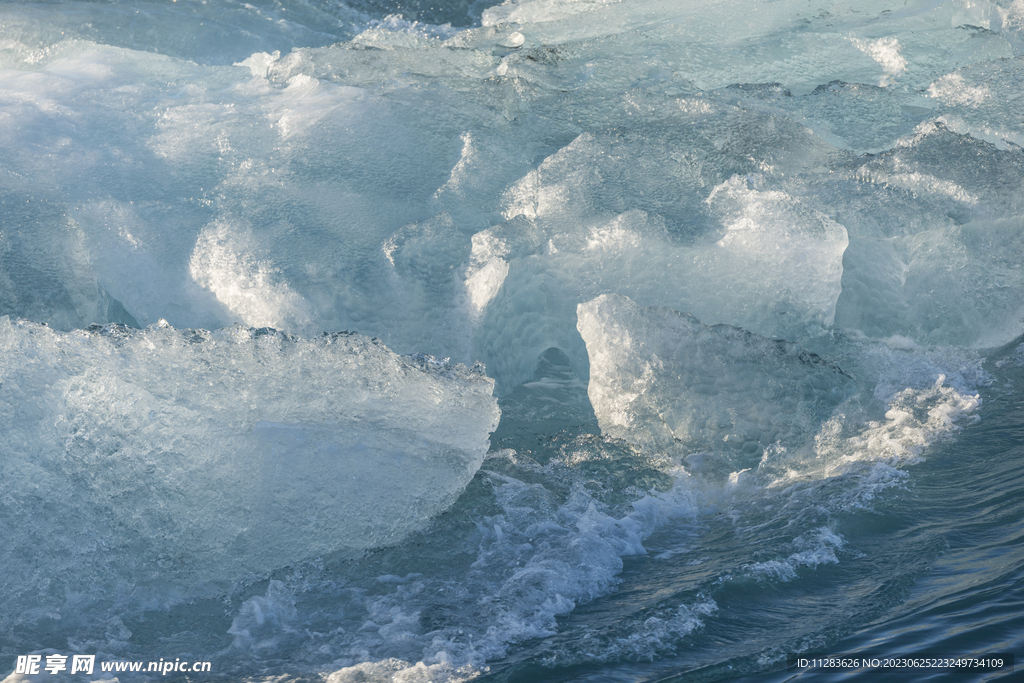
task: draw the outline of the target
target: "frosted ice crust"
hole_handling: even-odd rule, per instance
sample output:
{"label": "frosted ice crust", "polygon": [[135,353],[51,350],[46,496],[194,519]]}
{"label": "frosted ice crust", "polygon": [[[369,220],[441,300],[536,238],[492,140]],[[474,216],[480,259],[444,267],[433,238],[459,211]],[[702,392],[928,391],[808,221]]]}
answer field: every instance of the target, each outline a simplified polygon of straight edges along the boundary
{"label": "frosted ice crust", "polygon": [[4,465],[0,494],[5,543],[0,550],[0,564],[18,577],[4,611],[40,604],[40,594],[61,602],[60,591],[156,580],[165,587],[256,576],[303,559],[336,552],[351,553],[396,542],[453,502],[480,466],[500,413],[484,372],[425,356],[405,357],[393,353],[378,340],[343,332],[305,340],[270,329],[175,330],[164,324],[137,331],[114,323],[66,333],[0,317],[0,451]]}

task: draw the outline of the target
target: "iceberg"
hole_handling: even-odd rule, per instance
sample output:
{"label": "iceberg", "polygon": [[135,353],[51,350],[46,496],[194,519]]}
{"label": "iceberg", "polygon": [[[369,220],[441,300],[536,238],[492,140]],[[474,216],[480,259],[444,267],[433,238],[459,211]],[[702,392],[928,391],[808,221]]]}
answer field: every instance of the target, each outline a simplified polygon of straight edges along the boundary
{"label": "iceberg", "polygon": [[853,379],[834,364],[787,341],[767,338],[727,325],[707,326],[695,317],[666,308],[644,307],[621,295],[603,295],[578,306],[578,328],[587,345],[591,366],[589,395],[603,434],[652,448],[691,454],[703,451],[732,457],[736,469],[755,466],[769,446],[797,449],[806,445],[836,408],[856,389]]}
{"label": "iceberg", "polygon": [[0,450],[4,471],[0,485],[3,543],[0,560],[9,573],[4,612],[10,614],[62,599],[85,588],[153,583],[158,588],[215,585],[264,574],[302,560],[338,552],[344,555],[398,542],[452,503],[480,466],[499,415],[490,380],[479,371],[428,357],[400,357],[375,339],[342,332],[304,340],[269,329],[175,330],[164,324],[137,331],[115,324],[64,333],[33,323],[0,318]]}

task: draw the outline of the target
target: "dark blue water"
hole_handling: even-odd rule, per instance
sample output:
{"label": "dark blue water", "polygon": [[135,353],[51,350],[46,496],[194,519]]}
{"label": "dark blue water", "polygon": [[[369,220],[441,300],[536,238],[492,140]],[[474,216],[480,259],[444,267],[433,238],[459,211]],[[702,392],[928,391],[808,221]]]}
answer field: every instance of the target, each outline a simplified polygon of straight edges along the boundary
{"label": "dark blue water", "polygon": [[[925,460],[907,468],[910,475],[905,485],[884,492],[866,505],[833,514],[837,529],[847,541],[839,564],[801,570],[792,581],[770,584],[731,577],[730,569],[748,555],[751,546],[770,546],[773,529],[781,526],[770,505],[758,503],[759,522],[739,529],[721,512],[691,527],[658,533],[649,540],[650,551],[679,544],[690,548],[683,563],[649,557],[627,560],[617,592],[580,607],[560,623],[559,635],[531,643],[515,655],[495,664],[488,681],[743,681],[747,682],[897,680],[1017,680],[1020,661],[1012,671],[975,673],[947,669],[937,672],[845,668],[842,672],[787,672],[787,655],[802,653],[851,658],[869,653],[892,657],[975,655],[1006,652],[1019,658],[1024,646],[1024,437],[1024,370],[1005,361],[1012,353],[994,351],[986,365],[993,373],[993,383],[982,392],[984,402],[979,422],[965,427],[953,440],[933,446]],[[719,608],[697,631],[684,636],[668,633],[661,649],[615,662],[588,662],[588,646],[599,648],[613,642],[625,643],[634,632],[621,626],[625,620],[635,626],[666,615],[665,606],[690,601],[701,595],[712,597]],[[828,498],[811,503],[811,507],[829,507]]]}

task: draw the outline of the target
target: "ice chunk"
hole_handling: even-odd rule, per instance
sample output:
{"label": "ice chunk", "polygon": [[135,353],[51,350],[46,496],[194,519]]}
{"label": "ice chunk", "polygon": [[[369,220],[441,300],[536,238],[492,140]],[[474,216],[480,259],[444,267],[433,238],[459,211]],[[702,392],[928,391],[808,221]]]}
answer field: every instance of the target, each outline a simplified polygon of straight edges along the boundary
{"label": "ice chunk", "polygon": [[905,106],[906,97],[884,87],[835,80],[818,86],[807,95],[783,97],[757,90],[757,84],[733,85],[721,92],[722,96],[732,98],[740,106],[766,109],[789,117],[807,126],[832,145],[858,153],[877,153],[893,147],[900,138],[912,133],[916,125],[935,115],[935,111],[925,106],[932,104],[923,98],[914,101],[917,105]]}
{"label": "ice chunk", "polygon": [[37,41],[58,41],[64,39],[82,39],[188,59],[203,64],[230,64],[258,51],[288,50],[295,46],[323,45],[351,38],[354,34],[354,23],[367,21],[367,15],[354,8],[355,3],[315,2],[283,2],[259,0],[252,2],[162,2],[158,0],[140,0],[124,6],[111,6],[90,2],[69,5],[54,13],[45,5],[26,3],[4,8],[5,33],[31,45]]}
{"label": "ice chunk", "polygon": [[840,326],[855,328],[880,339],[896,335],[908,337],[921,344],[956,344],[982,348],[1000,345],[1024,332],[1024,297],[1018,264],[1024,249],[1021,237],[1024,223],[1019,217],[975,221],[961,226],[941,227],[903,238],[858,240],[851,243],[837,321]]}
{"label": "ice chunk", "polygon": [[283,323],[288,329],[298,332],[316,332],[310,324],[310,314],[306,302],[291,290],[287,282],[280,281],[278,271],[266,261],[258,261],[252,257],[249,244],[252,239],[250,231],[222,220],[206,227],[198,240],[190,262],[190,271],[196,283],[212,292],[225,307],[248,324],[256,326],[269,326]]}
{"label": "ice chunk", "polygon": [[899,40],[893,35],[875,40],[864,40],[852,37],[851,42],[860,50],[869,56],[882,67],[884,74],[880,79],[879,86],[885,86],[906,71],[907,61],[902,55]]}
{"label": "ice chunk", "polygon": [[618,3],[622,0],[506,0],[506,2],[483,11],[481,22],[485,27],[509,22],[530,23],[545,22],[568,18],[609,4]]}
{"label": "ice chunk", "polygon": [[331,552],[352,552],[396,542],[453,502],[480,466],[499,413],[489,380],[478,372],[427,357],[399,357],[376,340],[344,332],[303,341],[268,329],[175,330],[165,325],[134,331],[119,325],[66,333],[0,317],[0,452],[5,467],[0,492],[4,539],[0,563],[18,577],[3,612],[46,595],[61,603],[60,590],[149,581],[160,587],[237,579]]}
{"label": "ice chunk", "polygon": [[737,129],[714,122],[716,110],[673,114],[683,131],[655,129],[640,137],[617,134],[584,134],[548,158],[505,192],[506,221],[474,236],[474,258],[466,272],[466,290],[481,314],[475,349],[494,374],[502,393],[529,377],[533,360],[552,345],[566,353],[581,376],[586,377],[587,355],[572,325],[575,305],[612,290],[645,303],[687,310],[708,322],[737,325],[764,335],[800,339],[825,334],[833,323],[848,236],[843,225],[785,192],[770,188],[770,182],[747,161],[734,158],[723,165],[750,171],[725,177],[720,166],[706,163],[715,154],[706,137],[681,122],[707,126],[740,145],[759,145],[753,129],[770,131],[778,144],[771,156],[780,167],[798,169],[819,152],[819,141],[793,126],[759,115],[737,115]]}
{"label": "ice chunk", "polygon": [[[754,5],[733,0],[717,3],[712,10],[704,5],[686,5],[672,0],[614,3],[601,0],[522,0],[494,6],[482,14],[485,26],[505,21],[520,22],[534,43],[550,46],[580,41],[594,46],[583,60],[606,83],[641,79],[655,60],[669,67],[671,81],[693,83],[693,90],[710,90],[736,83],[781,82],[800,95],[832,80],[923,89],[946,70],[978,62],[1013,57],[1014,34],[985,29],[983,20],[976,24],[961,11],[965,4],[979,5],[988,3],[912,2],[895,11],[880,4],[807,2],[799,0]],[[883,21],[886,31],[877,30]]]}
{"label": "ice chunk", "polygon": [[752,466],[767,446],[778,444],[785,448],[802,447],[853,389],[853,380],[836,366],[790,342],[765,338],[727,325],[706,326],[693,316],[665,308],[643,307],[621,295],[603,295],[578,306],[578,328],[585,341],[591,364],[589,395],[603,433],[652,448],[669,449],[677,445],[685,452],[716,451],[732,457],[735,468]]}
{"label": "ice chunk", "polygon": [[0,314],[28,318],[61,329],[69,329],[95,323],[117,322],[136,326],[135,320],[99,284],[91,264],[85,236],[77,223],[68,217],[63,204],[45,196],[0,190]]}
{"label": "ice chunk", "polygon": [[1024,163],[1019,152],[954,132],[941,123],[927,123],[894,149],[867,160],[853,174],[861,188],[852,187],[841,199],[833,194],[834,211],[841,211],[852,236],[844,258],[843,291],[837,302],[836,324],[882,339],[898,334],[922,344],[949,344],[988,347],[1004,344],[1024,331],[1024,298],[1018,264],[1024,250],[1020,215],[1024,208],[1018,189],[1024,181]]}
{"label": "ice chunk", "polygon": [[[866,179],[891,183],[919,193],[930,193],[939,197],[946,197],[962,206],[978,204],[993,213],[1016,214],[1024,211],[1024,203],[1019,192],[1014,191],[1024,180],[1024,162],[1017,147],[1001,148],[994,144],[955,131],[941,121],[921,124],[913,135],[899,141],[895,148],[865,163],[858,173]],[[983,167],[985,172],[978,172]]]}

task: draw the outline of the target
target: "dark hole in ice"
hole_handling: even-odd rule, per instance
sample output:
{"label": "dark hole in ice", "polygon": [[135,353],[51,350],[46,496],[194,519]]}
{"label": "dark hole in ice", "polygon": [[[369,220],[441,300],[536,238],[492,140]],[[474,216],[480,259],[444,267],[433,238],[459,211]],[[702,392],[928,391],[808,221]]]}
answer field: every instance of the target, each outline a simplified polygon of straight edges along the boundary
{"label": "dark hole in ice", "polygon": [[556,347],[551,347],[542,353],[538,358],[537,366],[534,373],[533,380],[538,381],[548,378],[568,381],[576,377],[572,367],[571,361],[565,353]]}
{"label": "dark hole in ice", "polygon": [[537,365],[532,379],[524,383],[499,400],[502,416],[498,427],[492,435],[491,442],[494,449],[509,448],[530,450],[538,440],[560,432],[569,431],[594,434],[601,433],[587,393],[587,383],[579,378],[567,354],[557,347],[550,347],[538,356]]}

